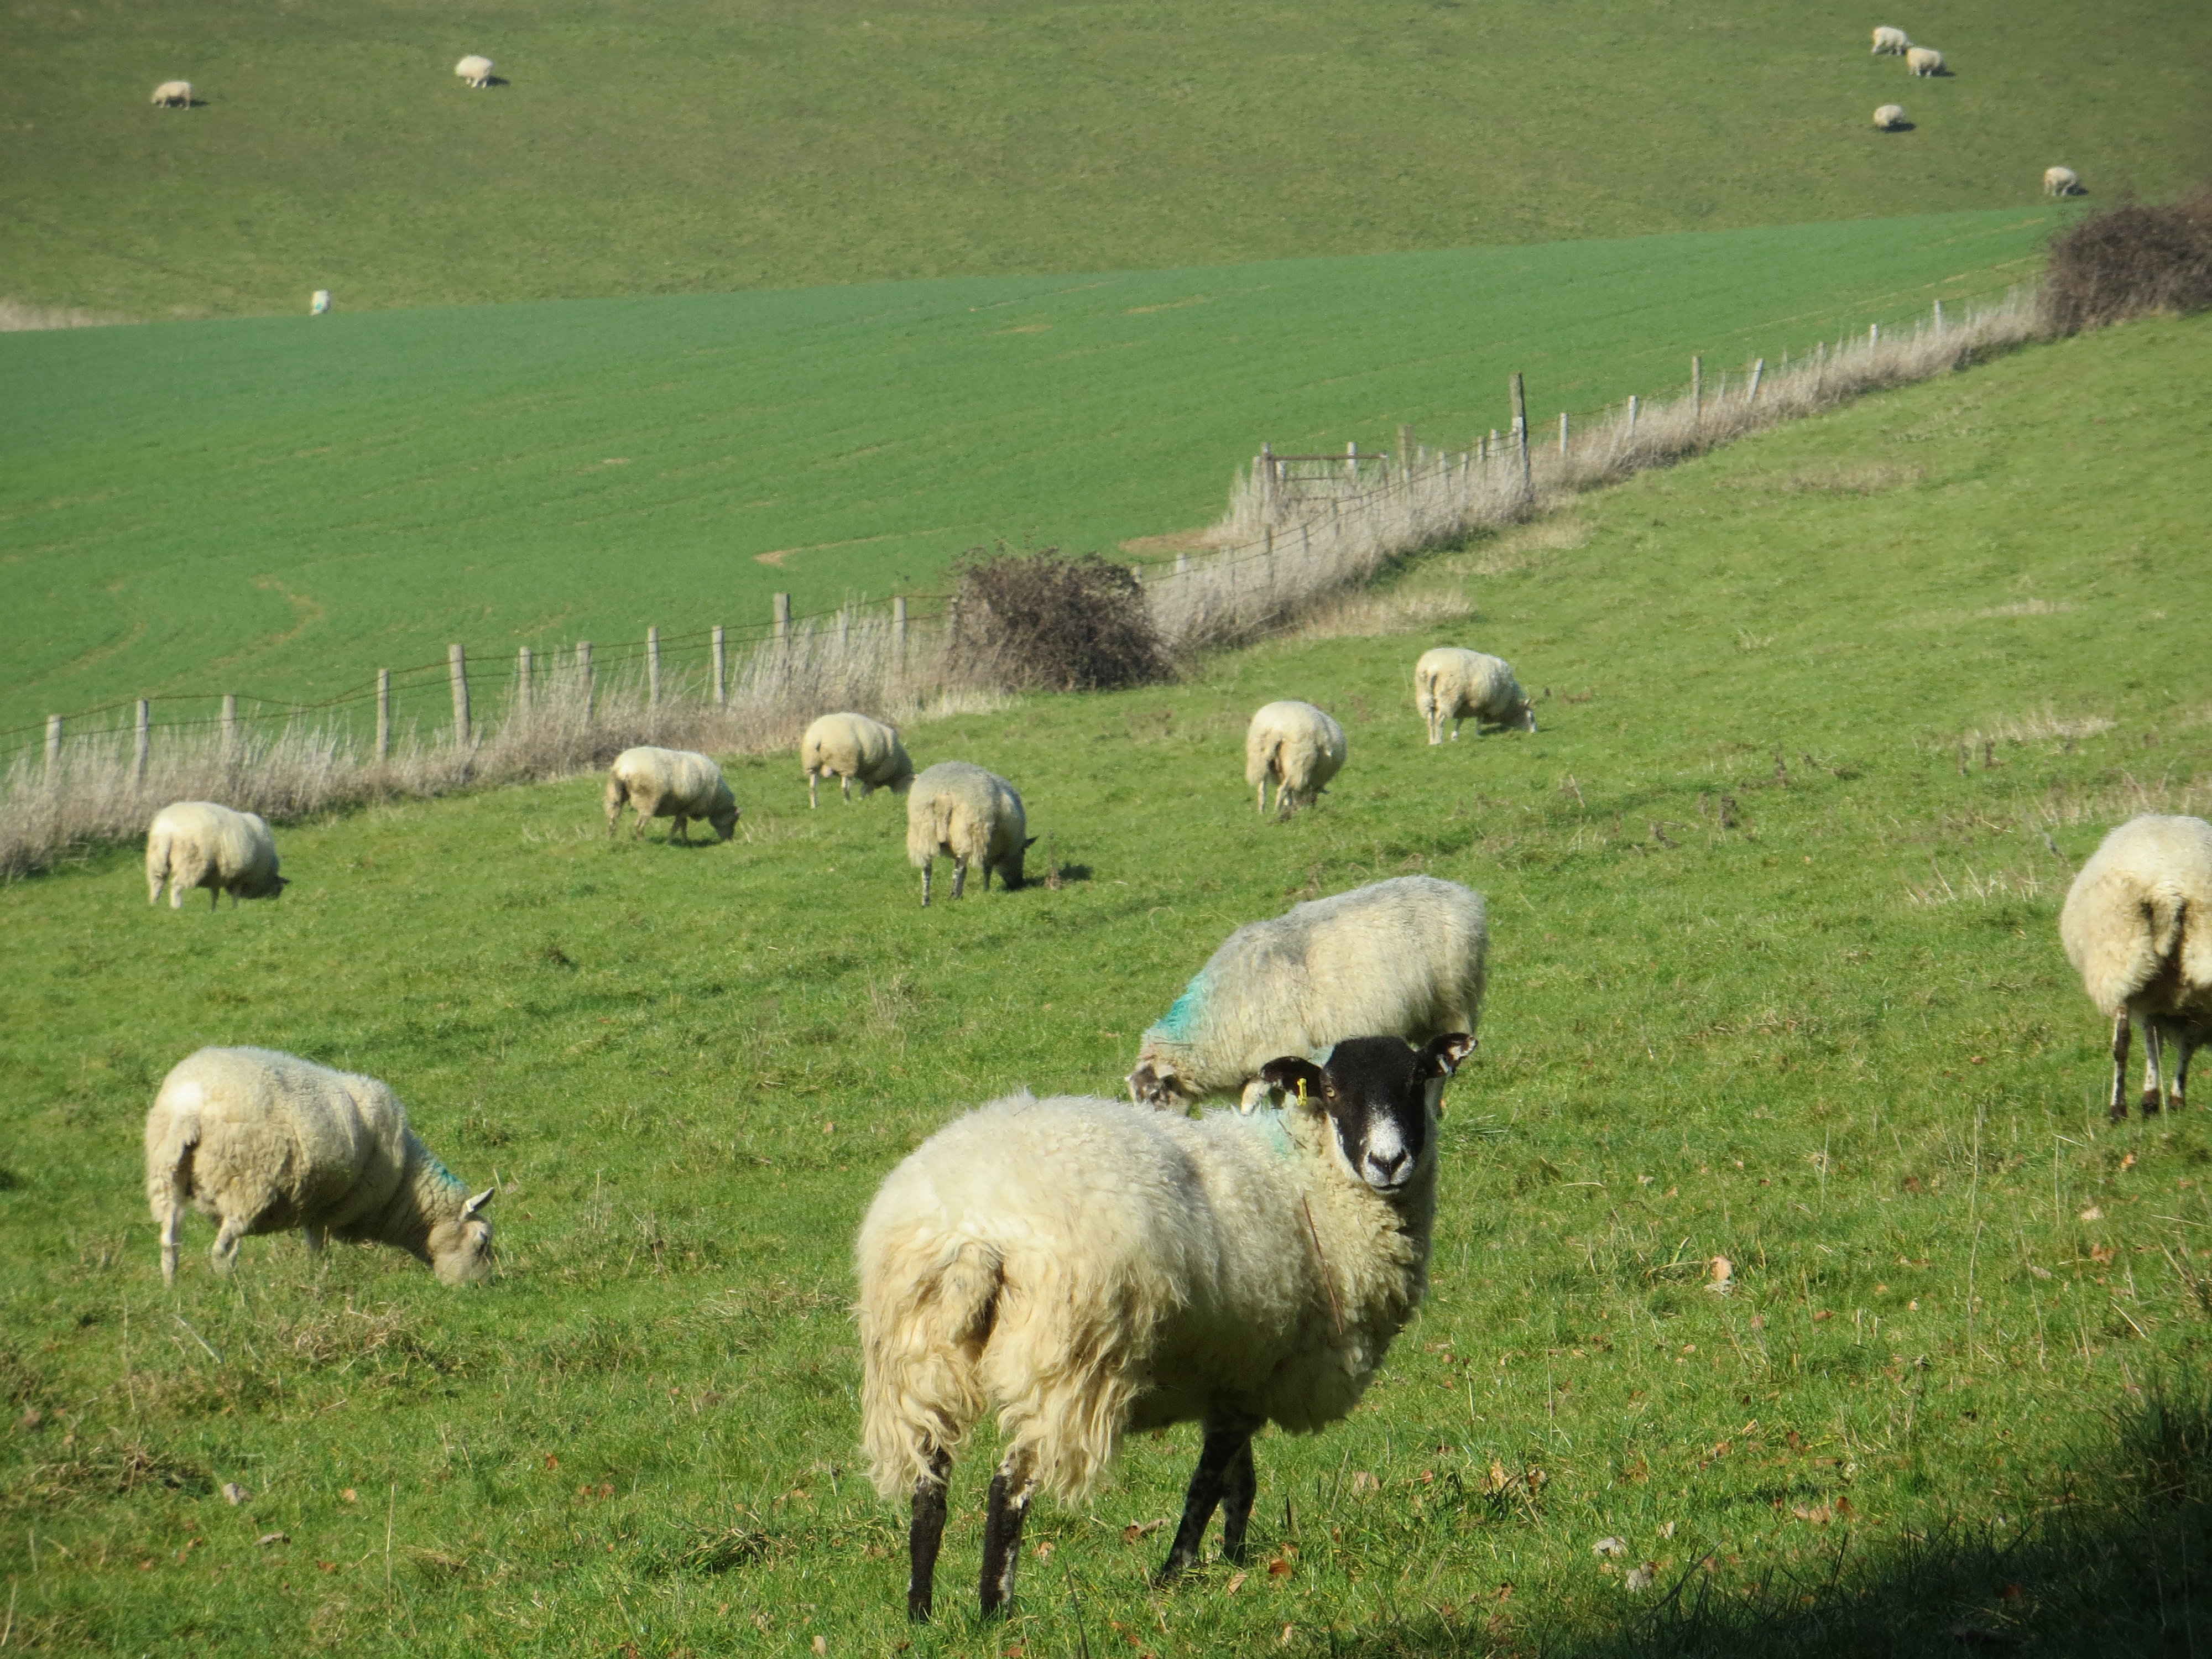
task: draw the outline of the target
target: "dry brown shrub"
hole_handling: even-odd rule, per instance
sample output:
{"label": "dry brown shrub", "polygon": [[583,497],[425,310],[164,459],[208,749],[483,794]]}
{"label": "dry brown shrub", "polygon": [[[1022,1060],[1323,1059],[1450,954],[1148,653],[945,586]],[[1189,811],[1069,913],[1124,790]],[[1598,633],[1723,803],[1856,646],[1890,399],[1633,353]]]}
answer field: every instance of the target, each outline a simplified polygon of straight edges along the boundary
{"label": "dry brown shrub", "polygon": [[956,665],[977,683],[1060,691],[1110,689],[1153,683],[1172,677],[1172,667],[1134,573],[1094,553],[1070,559],[1051,547],[1024,556],[1000,547],[997,551],[972,549],[956,567],[958,623],[950,647]]}
{"label": "dry brown shrub", "polygon": [[2045,320],[2053,332],[2070,333],[2152,313],[2188,313],[2212,307],[2212,184],[2175,203],[2154,205],[2129,201],[2085,219],[2052,240],[2042,297]]}

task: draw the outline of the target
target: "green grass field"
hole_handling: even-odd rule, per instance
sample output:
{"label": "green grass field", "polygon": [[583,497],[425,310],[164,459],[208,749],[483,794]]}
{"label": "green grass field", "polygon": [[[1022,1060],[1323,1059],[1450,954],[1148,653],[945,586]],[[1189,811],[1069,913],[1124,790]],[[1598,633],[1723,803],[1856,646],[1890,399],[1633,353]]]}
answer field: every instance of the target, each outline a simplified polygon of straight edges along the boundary
{"label": "green grass field", "polygon": [[[2212,787],[2202,544],[2212,319],[2040,346],[1583,499],[1572,518],[1427,560],[1404,580],[1468,599],[1461,639],[1506,653],[1542,699],[1543,732],[1425,748],[1407,685],[1424,636],[1291,640],[1218,659],[1188,683],[1113,696],[1045,699],[915,728],[917,760],[969,757],[1014,778],[1072,880],[919,910],[891,799],[808,813],[790,757],[732,763],[745,825],[728,847],[605,844],[592,780],[378,809],[285,830],[286,896],[230,912],[148,910],[127,849],[0,890],[11,964],[0,991],[0,1559],[14,1643],[35,1651],[944,1655],[1945,1652],[2026,1639],[2038,1653],[2187,1652],[2206,1597],[2202,1377],[2212,1136],[2196,1118],[2105,1126],[2103,1033],[2054,936],[2067,865],[2143,803],[2204,811]],[[1421,869],[1489,894],[1496,964],[1482,1048],[1449,1097],[1435,1298],[1358,1413],[1314,1440],[1265,1437],[1250,1577],[1213,1568],[1159,1595],[1142,1583],[1188,1473],[1188,1431],[1131,1445],[1117,1486],[1086,1512],[1042,1509],[1013,1623],[981,1630],[970,1612],[986,1449],[960,1467],[939,1625],[910,1632],[900,1619],[902,1520],[859,1479],[848,1245],[868,1194],[910,1144],[963,1106],[1014,1086],[1113,1091],[1144,1026],[1230,928],[1297,898]],[[201,1043],[252,1042],[385,1075],[461,1175],[499,1182],[504,1278],[461,1294],[390,1255],[252,1240],[234,1281],[211,1279],[203,1224],[168,1295],[139,1193],[138,1123],[165,1069]],[[1346,722],[1352,758],[1317,811],[1285,827],[1253,817],[1237,753],[1249,710],[1276,695],[1314,696]],[[2179,1407],[2133,1451],[2114,1436],[2166,1388]],[[1703,1290],[1713,1255],[1735,1263],[1733,1294]]]}
{"label": "green grass field", "polygon": [[[1948,55],[1954,78],[1912,81],[1899,59],[1872,58],[1864,8],[1737,0],[1695,10],[1600,0],[1441,0],[1358,10],[1273,0],[1165,0],[1151,5],[670,0],[656,6],[498,0],[459,12],[415,0],[289,0],[273,8],[212,0],[25,0],[0,38],[0,296],[146,317],[303,312],[311,289],[331,288],[345,309],[799,286],[913,277],[1116,270],[1637,234],[2033,204],[2046,165],[2072,165],[2099,198],[2192,183],[2208,158],[2200,114],[2212,14],[2175,0],[2121,0],[2095,15],[1971,0],[1893,18]],[[471,93],[451,73],[465,51],[493,56],[512,85]],[[152,86],[174,76],[192,81],[203,104],[186,112],[149,109]],[[1906,106],[1914,131],[1878,135],[1869,112],[1893,99]]]}
{"label": "green grass field", "polygon": [[311,702],[365,685],[377,668],[441,660],[456,639],[483,661],[515,650],[766,621],[772,591],[789,591],[801,612],[933,584],[962,549],[1004,538],[1090,549],[1210,523],[1224,508],[1231,475],[1267,439],[1286,450],[1394,447],[1398,422],[1455,444],[1508,422],[1506,376],[1525,371],[1540,419],[1674,384],[1699,350],[1717,372],[2026,275],[2066,209],[2025,210],[1583,243],[1057,278],[1024,277],[0,336],[0,599],[14,671],[0,690],[0,732],[143,694],[172,698],[157,718],[205,718],[224,690]]}

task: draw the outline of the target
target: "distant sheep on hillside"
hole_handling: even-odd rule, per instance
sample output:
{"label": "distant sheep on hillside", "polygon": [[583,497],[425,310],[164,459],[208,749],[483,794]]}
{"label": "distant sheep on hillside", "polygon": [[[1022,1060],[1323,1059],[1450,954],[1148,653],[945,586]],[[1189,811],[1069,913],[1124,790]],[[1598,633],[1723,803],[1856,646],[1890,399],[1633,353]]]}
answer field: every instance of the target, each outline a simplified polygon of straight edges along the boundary
{"label": "distant sheep on hillside", "polygon": [[1508,662],[1493,655],[1456,647],[1439,647],[1425,653],[1417,661],[1414,674],[1418,708],[1426,725],[1429,744],[1435,745],[1444,742],[1444,724],[1450,723],[1452,740],[1458,740],[1462,721],[1473,718],[1480,732],[1482,726],[1516,727],[1534,734],[1537,728],[1529,702]]}
{"label": "distant sheep on hillside", "polygon": [[190,82],[173,80],[161,83],[154,90],[151,96],[151,105],[155,107],[190,107],[193,101],[193,88]]}
{"label": "distant sheep on hillside", "polygon": [[802,769],[809,786],[810,808],[818,805],[817,790],[821,776],[840,775],[843,799],[851,801],[853,782],[860,781],[863,799],[877,787],[902,793],[913,785],[914,769],[896,728],[857,714],[840,713],[820,716],[807,727],[801,744]]}
{"label": "distant sheep on hillside", "polygon": [[1878,130],[1887,131],[1896,130],[1904,124],[1905,112],[1902,106],[1892,103],[1881,106],[1874,112],[1873,123]]}
{"label": "distant sheep on hillside", "polygon": [[211,909],[217,906],[222,894],[228,890],[234,899],[276,897],[289,883],[278,873],[279,860],[270,827],[262,817],[206,802],[179,802],[164,808],[152,821],[148,832],[145,867],[149,905],[157,902],[163,882],[169,884],[171,908],[180,908],[185,890],[204,887],[210,890]]}
{"label": "distant sheep on hillside", "polygon": [[1940,76],[1945,73],[1943,56],[1938,50],[1914,46],[1905,53],[1909,71],[1916,76]]}
{"label": "distant sheep on hillside", "polygon": [[1326,784],[1342,769],[1347,751],[1344,732],[1339,724],[1318,707],[1298,700],[1283,700],[1267,704],[1256,712],[1248,729],[1246,783],[1256,788],[1258,811],[1266,813],[1267,781],[1275,780],[1277,817],[1286,817],[1299,806],[1311,806]]}
{"label": "distant sheep on hillside", "polygon": [[495,67],[492,60],[481,55],[471,54],[463,57],[456,64],[454,73],[472,88],[483,88],[490,85]]}
{"label": "distant sheep on hillside", "polygon": [[2069,196],[2081,192],[2080,179],[2073,169],[2061,166],[2055,166],[2046,169],[2043,179],[2045,194],[2053,196]]}
{"label": "distant sheep on hillside", "polygon": [[648,817],[672,817],[670,840],[689,842],[687,821],[695,817],[709,823],[721,842],[731,840],[741,812],[715,762],[703,754],[641,745],[626,750],[613,763],[603,798],[610,838],[615,835],[625,804],[634,811],[633,838],[641,835]]}
{"label": "distant sheep on hillside", "polygon": [[1910,49],[1911,43],[1903,30],[1886,26],[1874,28],[1872,55],[1902,55]]}

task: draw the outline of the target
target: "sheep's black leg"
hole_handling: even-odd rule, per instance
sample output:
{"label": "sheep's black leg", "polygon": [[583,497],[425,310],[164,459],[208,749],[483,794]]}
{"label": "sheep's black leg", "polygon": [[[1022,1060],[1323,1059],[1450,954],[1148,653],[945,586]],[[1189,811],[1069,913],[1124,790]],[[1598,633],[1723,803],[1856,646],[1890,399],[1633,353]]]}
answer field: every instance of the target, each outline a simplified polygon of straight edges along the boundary
{"label": "sheep's black leg", "polygon": [[986,1619],[1000,1613],[1012,1594],[1027,1508],[1036,1485],[1010,1457],[994,1475],[989,1489],[980,1589],[981,1612]]}
{"label": "sheep's black leg", "polygon": [[1164,1584],[1198,1561],[1206,1529],[1224,1496],[1237,1492],[1235,1468],[1241,1462],[1245,1474],[1243,1515],[1236,1517],[1240,1547],[1243,1520],[1249,1514],[1251,1491],[1249,1431],[1240,1429],[1208,1429],[1205,1434],[1198,1462],[1188,1488],[1184,1510],[1169,1555],[1154,1576],[1154,1584]]}
{"label": "sheep's black leg", "polygon": [[1223,1557],[1233,1565],[1242,1565],[1246,1559],[1245,1534],[1256,1494],[1256,1476],[1249,1440],[1248,1437],[1225,1470],[1221,1503],[1223,1519]]}
{"label": "sheep's black leg", "polygon": [[2185,1109],[2186,1079],[2189,1064],[2196,1045],[2188,1035],[2185,1034],[2176,1038],[2176,1062],[2171,1085],[2169,1110],[2178,1112]]}
{"label": "sheep's black leg", "polygon": [[2124,1121],[2127,1113],[2125,1074],[2130,1046],[2131,1027],[2129,1015],[2124,1009],[2115,1021],[2111,1048],[2113,1067],[2113,1075],[2108,1113],[2110,1120],[2116,1122]]}
{"label": "sheep's black leg", "polygon": [[932,1615],[934,1572],[946,1518],[950,1455],[940,1450],[932,1458],[931,1474],[918,1480],[913,1494],[909,1540],[910,1573],[907,1602],[910,1621],[926,1624]]}
{"label": "sheep's black leg", "polygon": [[963,897],[965,876],[967,872],[967,860],[957,857],[954,860],[954,877],[952,896],[956,901]]}

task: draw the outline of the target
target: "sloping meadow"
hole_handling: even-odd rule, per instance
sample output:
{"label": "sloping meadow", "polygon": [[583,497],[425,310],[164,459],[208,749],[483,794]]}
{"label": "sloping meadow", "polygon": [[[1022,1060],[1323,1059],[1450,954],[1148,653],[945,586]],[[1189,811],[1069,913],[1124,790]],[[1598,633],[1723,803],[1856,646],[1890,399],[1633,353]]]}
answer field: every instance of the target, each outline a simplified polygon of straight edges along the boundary
{"label": "sloping meadow", "polygon": [[[809,812],[792,757],[732,763],[744,820],[729,846],[605,842],[591,780],[380,807],[285,833],[286,896],[222,912],[150,910],[124,853],[0,890],[11,963],[0,999],[0,1557],[13,1641],[37,1650],[499,1652],[1057,1654],[1906,1651],[2033,1638],[2040,1651],[2148,1650],[2212,1610],[2202,1590],[2206,1434],[2193,1366],[2212,1319],[2212,1133],[2194,1118],[2105,1125],[2103,1034],[2056,944],[2058,896],[2106,826],[2136,810],[2212,808],[2212,690],[2191,647],[2206,600],[2201,501],[2212,326],[2156,321],[2050,346],[1770,433],[1420,565],[1370,603],[1168,687],[951,716],[913,732],[916,763],[969,757],[1016,781],[1038,835],[1029,888],[918,908],[896,797]],[[952,1112],[1014,1086],[1114,1092],[1143,1029],[1231,927],[1307,896],[1421,870],[1489,894],[1495,966],[1481,1048],[1448,1094],[1435,1296],[1353,1419],[1313,1440],[1262,1437],[1252,1563],[1147,1591],[1196,1442],[1187,1430],[1129,1446],[1119,1484],[1087,1510],[1040,1510],[1012,1623],[983,1630],[969,1611],[989,1437],[960,1466],[935,1627],[902,1623],[903,1522],[858,1472],[848,1241],[883,1172]],[[171,1295],[140,1195],[138,1123],[163,1071],[199,1044],[251,1041],[386,1077],[457,1173],[499,1188],[502,1277],[463,1295],[390,1254],[249,1240],[234,1280],[211,1279],[200,1224]],[[1240,775],[1243,720],[1275,696],[1312,697],[1345,723],[1352,760],[1316,811],[1283,826],[1256,818]],[[1425,746],[1409,685],[1419,650],[1447,641],[1501,652],[1536,695],[1540,732]]]}

